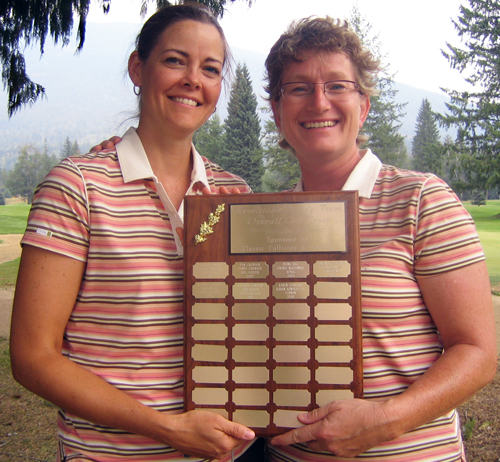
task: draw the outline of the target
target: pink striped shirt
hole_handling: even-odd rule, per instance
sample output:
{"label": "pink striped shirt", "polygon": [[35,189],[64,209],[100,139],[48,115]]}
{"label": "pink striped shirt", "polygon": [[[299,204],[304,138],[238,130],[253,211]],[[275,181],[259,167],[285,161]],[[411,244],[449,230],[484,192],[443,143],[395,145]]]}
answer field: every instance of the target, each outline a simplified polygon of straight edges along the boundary
{"label": "pink striped shirt", "polygon": [[[358,189],[360,196],[360,225],[362,288],[364,393],[365,399],[384,398],[401,393],[421,376],[442,354],[442,344],[436,328],[422,298],[416,277],[432,276],[481,261],[484,257],[473,221],[451,189],[435,175],[408,171],[384,165],[368,150],[349,178],[343,190]],[[398,438],[371,449],[355,458],[372,462],[428,462],[465,460],[457,413],[453,411]],[[272,461],[305,462],[350,461],[327,453],[317,453],[304,446],[275,447],[267,445]],[[300,181],[296,190],[302,190]]]}
{"label": "pink striped shirt", "polygon": [[[64,333],[63,354],[141,402],[163,413],[179,413],[183,411],[183,271],[182,246],[177,240],[176,227],[182,225],[182,208],[175,210],[162,186],[154,176],[138,136],[132,128],[115,149],[66,159],[49,173],[37,190],[22,243],[36,246],[86,262],[86,270],[74,308]],[[176,450],[142,436],[97,425],[60,409],[58,423],[62,452],[71,459],[79,454],[101,462],[111,462],[125,458],[132,461],[173,461],[200,460],[196,458],[186,458]],[[243,192],[251,192],[245,182],[198,155],[193,147],[193,174],[188,194],[199,194],[205,185],[215,192],[219,186],[237,186]]]}

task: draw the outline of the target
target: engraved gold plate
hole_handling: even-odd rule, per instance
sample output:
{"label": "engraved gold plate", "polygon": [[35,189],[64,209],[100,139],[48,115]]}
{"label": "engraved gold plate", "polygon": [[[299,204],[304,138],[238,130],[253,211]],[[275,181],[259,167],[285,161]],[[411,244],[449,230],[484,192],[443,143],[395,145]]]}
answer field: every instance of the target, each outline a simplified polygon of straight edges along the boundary
{"label": "engraved gold plate", "polygon": [[281,261],[273,264],[273,275],[278,278],[304,278],[308,276],[309,272],[309,265],[304,260],[303,262],[297,261]]}
{"label": "engraved gold plate", "polygon": [[239,299],[266,299],[269,295],[269,286],[265,283],[235,283],[233,287],[233,294],[234,298]]}
{"label": "engraved gold plate", "polygon": [[333,261],[318,261],[314,263],[313,268],[313,273],[318,277],[322,278],[326,277],[335,278],[344,278],[348,277],[351,271],[350,264],[346,261],[341,260],[339,261]]}
{"label": "engraved gold plate", "polygon": [[345,226],[339,226],[339,223],[345,223],[345,208],[343,203],[317,202],[278,204],[236,204],[230,205],[230,252],[247,254],[274,253],[329,252],[346,252],[346,233]]}
{"label": "engraved gold plate", "polygon": [[195,298],[202,299],[217,299],[224,298],[228,294],[228,290],[227,285],[223,282],[197,282],[193,284],[193,289],[192,291]]}
{"label": "engraved gold plate", "polygon": [[193,266],[193,276],[198,279],[225,279],[229,274],[229,268],[226,262],[196,262]]}
{"label": "engraved gold plate", "polygon": [[262,279],[266,277],[269,273],[269,269],[267,263],[263,262],[235,262],[233,266],[233,276],[238,279]]}
{"label": "engraved gold plate", "polygon": [[273,287],[273,296],[279,299],[306,299],[309,294],[309,286],[304,282],[277,282]]}

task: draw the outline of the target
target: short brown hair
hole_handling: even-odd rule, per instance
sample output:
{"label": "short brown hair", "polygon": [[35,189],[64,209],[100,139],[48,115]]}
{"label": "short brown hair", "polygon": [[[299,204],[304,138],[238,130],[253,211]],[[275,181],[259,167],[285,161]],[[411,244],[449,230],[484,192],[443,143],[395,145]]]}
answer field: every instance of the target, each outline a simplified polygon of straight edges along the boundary
{"label": "short brown hair", "polygon": [[300,54],[304,52],[337,52],[344,53],[352,62],[360,88],[360,92],[366,95],[371,95],[376,93],[375,87],[377,74],[380,69],[380,63],[368,49],[364,47],[358,35],[350,29],[347,22],[325,16],[325,18],[315,17],[310,17],[292,22],[288,28],[273,46],[265,62],[267,86],[265,88],[270,101],[279,101],[283,74],[287,66],[292,62],[300,61]]}

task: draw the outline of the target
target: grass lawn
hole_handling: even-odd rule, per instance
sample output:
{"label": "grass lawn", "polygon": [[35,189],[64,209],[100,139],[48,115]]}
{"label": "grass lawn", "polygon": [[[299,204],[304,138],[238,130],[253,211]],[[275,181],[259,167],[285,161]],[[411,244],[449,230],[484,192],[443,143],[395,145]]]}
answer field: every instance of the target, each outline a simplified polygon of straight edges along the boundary
{"label": "grass lawn", "polygon": [[[486,255],[486,261],[492,285],[496,291],[500,291],[500,200],[488,200],[486,205],[482,206],[473,206],[468,202],[464,202],[464,205],[473,218],[482,244]],[[30,206],[24,203],[15,203],[10,205],[0,206],[0,234],[23,234],[25,230],[27,217],[29,212]],[[2,284],[2,277],[0,274],[0,287]]]}
{"label": "grass lawn", "polygon": [[27,218],[31,206],[24,203],[17,203],[10,205],[4,205],[0,206],[0,234],[24,234]]}
{"label": "grass lawn", "polygon": [[20,262],[20,258],[15,259],[15,260],[7,262],[0,264],[0,288],[14,288],[15,286]]}
{"label": "grass lawn", "polygon": [[473,206],[468,202],[464,202],[464,205],[473,218],[486,256],[486,261],[492,286],[494,287],[495,291],[500,291],[500,200],[489,200],[485,206]]}

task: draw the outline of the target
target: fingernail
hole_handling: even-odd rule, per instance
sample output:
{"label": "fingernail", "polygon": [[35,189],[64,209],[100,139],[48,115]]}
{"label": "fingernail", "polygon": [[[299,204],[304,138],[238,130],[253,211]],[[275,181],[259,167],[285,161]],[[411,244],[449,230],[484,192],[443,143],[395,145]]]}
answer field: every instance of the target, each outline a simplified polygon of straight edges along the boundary
{"label": "fingernail", "polygon": [[251,430],[246,430],[244,434],[244,438],[248,440],[255,438],[255,433]]}

